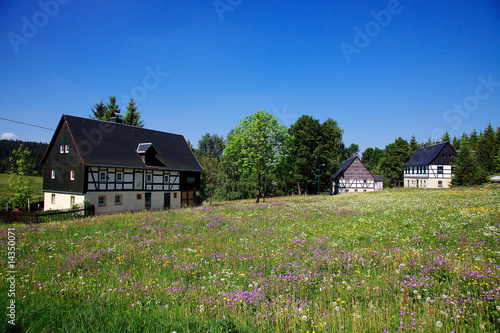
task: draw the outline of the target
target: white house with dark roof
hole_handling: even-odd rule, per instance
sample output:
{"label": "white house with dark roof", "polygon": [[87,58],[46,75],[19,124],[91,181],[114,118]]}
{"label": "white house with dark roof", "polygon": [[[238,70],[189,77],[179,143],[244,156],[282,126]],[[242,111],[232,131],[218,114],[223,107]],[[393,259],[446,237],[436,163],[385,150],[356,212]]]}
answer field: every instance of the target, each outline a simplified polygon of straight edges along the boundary
{"label": "white house with dark roof", "polygon": [[453,166],[457,153],[448,142],[427,146],[418,149],[404,166],[404,187],[429,188],[449,188],[453,172]]}
{"label": "white house with dark roof", "polygon": [[48,147],[40,163],[43,164],[44,209],[66,209],[74,205],[81,205],[85,202],[95,205],[95,213],[111,213],[125,211],[153,210],[195,205],[200,203],[200,176],[203,170],[183,136],[179,135],[122,124],[119,117],[115,117],[113,121],[103,121],[67,115],[63,115]]}

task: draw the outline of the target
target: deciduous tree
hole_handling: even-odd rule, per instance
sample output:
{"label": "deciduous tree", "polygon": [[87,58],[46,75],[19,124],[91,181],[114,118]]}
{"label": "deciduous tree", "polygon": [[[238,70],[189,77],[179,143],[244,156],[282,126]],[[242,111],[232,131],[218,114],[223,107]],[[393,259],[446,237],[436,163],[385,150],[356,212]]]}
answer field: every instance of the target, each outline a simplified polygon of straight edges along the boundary
{"label": "deciduous tree", "polygon": [[245,117],[229,136],[226,148],[224,154],[238,169],[244,175],[255,175],[256,181],[255,186],[257,190],[257,203],[262,196],[265,202],[266,190],[266,183],[270,180],[270,176],[277,168],[288,153],[289,139],[285,126],[279,124],[275,116],[265,111],[260,110],[249,116]]}
{"label": "deciduous tree", "polygon": [[9,186],[14,190],[15,194],[9,201],[13,206],[13,207],[22,209],[27,207],[27,202],[31,195],[30,185],[32,181],[32,173],[34,166],[30,157],[30,152],[28,148],[21,144],[18,149],[14,150],[12,155],[9,160],[10,162],[10,173]]}

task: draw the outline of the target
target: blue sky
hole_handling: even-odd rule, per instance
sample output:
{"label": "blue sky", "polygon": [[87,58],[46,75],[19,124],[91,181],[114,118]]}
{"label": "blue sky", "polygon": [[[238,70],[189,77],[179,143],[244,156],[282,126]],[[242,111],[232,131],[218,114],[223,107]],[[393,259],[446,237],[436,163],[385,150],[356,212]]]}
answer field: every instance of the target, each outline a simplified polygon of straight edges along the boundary
{"label": "blue sky", "polygon": [[[0,60],[2,65],[0,85],[0,117],[54,129],[63,113],[88,117],[92,105],[115,94],[123,111],[130,96],[135,97],[147,128],[182,134],[195,144],[205,132],[225,135],[246,116],[263,109],[276,115],[281,122],[288,126],[305,113],[319,120],[334,119],[344,131],[344,143],[358,143],[362,151],[368,147],[384,147],[400,136],[408,140],[414,133],[419,141],[440,137],[444,130],[458,136],[473,129],[483,130],[490,121],[495,128],[500,125],[500,4],[497,0],[457,1],[404,0],[376,1],[263,1],[259,0],[107,1],[50,0],[32,1],[5,0],[0,3]],[[22,140],[49,142],[54,132],[0,120],[0,135]]]}

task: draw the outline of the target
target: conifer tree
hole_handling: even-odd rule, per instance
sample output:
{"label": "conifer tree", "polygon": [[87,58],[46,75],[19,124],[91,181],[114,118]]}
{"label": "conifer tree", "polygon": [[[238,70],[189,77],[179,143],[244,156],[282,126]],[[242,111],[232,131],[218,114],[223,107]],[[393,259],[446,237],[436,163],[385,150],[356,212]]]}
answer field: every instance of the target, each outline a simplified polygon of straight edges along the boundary
{"label": "conifer tree", "polygon": [[461,141],[460,148],[457,154],[453,172],[452,183],[451,181],[452,186],[470,186],[479,185],[486,180],[486,174],[478,163],[477,154],[471,148],[471,144],[464,134]]}
{"label": "conifer tree", "polygon": [[126,124],[139,127],[144,127],[144,121],[140,121],[141,114],[137,111],[137,107],[135,102],[133,98],[131,98],[128,104],[126,113],[123,120],[123,123]]}

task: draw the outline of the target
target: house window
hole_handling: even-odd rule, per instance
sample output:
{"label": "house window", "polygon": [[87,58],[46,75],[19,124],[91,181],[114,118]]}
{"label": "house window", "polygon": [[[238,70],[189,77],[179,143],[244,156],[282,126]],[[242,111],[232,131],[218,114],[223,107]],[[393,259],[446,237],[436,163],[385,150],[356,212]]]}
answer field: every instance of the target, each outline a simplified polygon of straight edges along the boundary
{"label": "house window", "polygon": [[64,145],[60,145],[60,152],[61,154],[64,153]]}
{"label": "house window", "polygon": [[177,192],[174,192],[174,199],[177,199]]}
{"label": "house window", "polygon": [[121,205],[122,203],[122,195],[115,195],[115,205]]}
{"label": "house window", "polygon": [[443,174],[443,166],[438,166],[437,171],[438,174]]}
{"label": "house window", "polygon": [[195,178],[193,177],[188,177],[187,180],[188,183],[190,184],[194,183]]}
{"label": "house window", "polygon": [[366,178],[364,181],[364,184],[368,183],[367,182]]}
{"label": "house window", "polygon": [[107,179],[107,172],[105,171],[100,171],[99,174],[99,181],[106,181]]}
{"label": "house window", "polygon": [[73,205],[75,204],[75,196],[70,196],[70,204]]}
{"label": "house window", "polygon": [[362,173],[364,171],[360,168],[358,171],[358,173]]}
{"label": "house window", "polygon": [[345,179],[345,184],[348,185],[349,185],[350,181],[350,179],[348,178]]}
{"label": "house window", "polygon": [[445,159],[446,158],[446,154],[442,154],[442,159]]}
{"label": "house window", "polygon": [[65,146],[65,153],[69,153],[69,146],[67,143]]}
{"label": "house window", "polygon": [[164,175],[164,183],[169,183],[169,176],[168,175]]}
{"label": "house window", "polygon": [[442,188],[442,181],[438,181],[438,187],[441,188]]}
{"label": "house window", "polygon": [[150,183],[152,182],[152,174],[147,174],[147,182]]}
{"label": "house window", "polygon": [[53,194],[51,196],[51,203],[54,204],[56,203],[56,196],[57,195]]}
{"label": "house window", "polygon": [[98,199],[98,205],[101,206],[105,206],[106,204],[106,196],[99,196]]}
{"label": "house window", "polygon": [[70,180],[75,180],[75,172],[76,171],[72,170],[70,172]]}
{"label": "house window", "polygon": [[136,197],[138,201],[139,200],[142,200],[142,194],[140,193],[138,193]]}
{"label": "house window", "polygon": [[449,159],[452,159],[453,157],[453,155],[451,154],[449,154]]}
{"label": "house window", "polygon": [[116,175],[116,181],[123,181],[123,172],[117,172]]}
{"label": "house window", "polygon": [[53,168],[51,171],[51,179],[55,179],[55,171]]}

